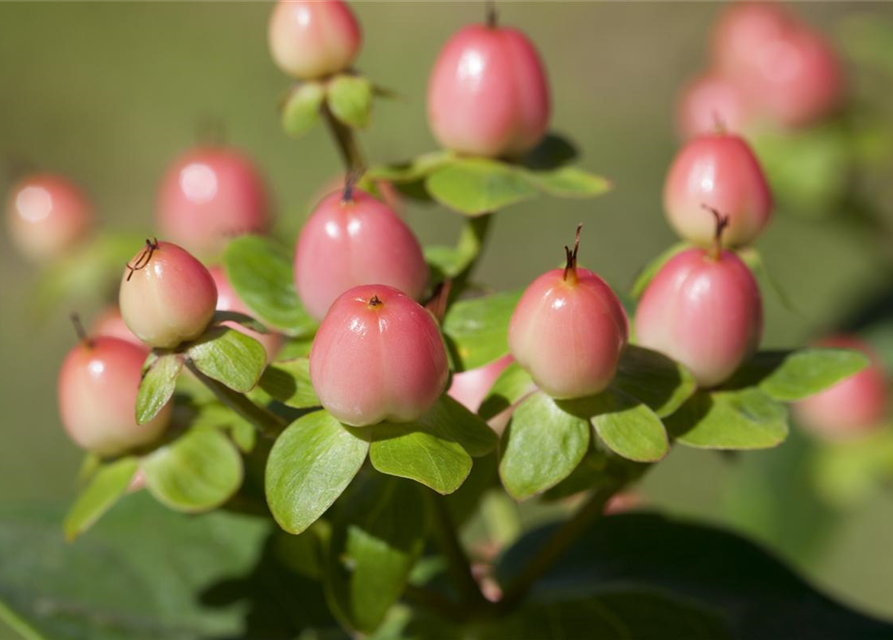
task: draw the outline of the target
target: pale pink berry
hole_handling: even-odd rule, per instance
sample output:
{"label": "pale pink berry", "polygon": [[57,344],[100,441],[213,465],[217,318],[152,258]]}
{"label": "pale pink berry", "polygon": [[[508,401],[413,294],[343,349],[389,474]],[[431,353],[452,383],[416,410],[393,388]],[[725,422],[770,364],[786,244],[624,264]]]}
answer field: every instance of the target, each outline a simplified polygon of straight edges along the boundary
{"label": "pale pink berry", "polygon": [[[217,288],[217,311],[230,311],[253,316],[252,312],[245,306],[228,280],[224,271],[220,266],[209,268],[209,271]],[[222,323],[257,340],[265,349],[268,361],[275,357],[282,345],[282,338],[280,334],[274,333],[259,333],[234,322]]]}
{"label": "pale pink berry", "polygon": [[394,288],[382,285],[363,285],[347,291],[334,302],[315,336],[310,353],[310,375],[313,387],[323,407],[338,420],[351,426],[368,426],[384,421],[409,422],[418,419],[431,408],[443,392],[449,374],[447,354],[436,322],[431,314],[408,296]]}
{"label": "pale pink berry", "polygon": [[714,73],[706,73],[694,79],[684,87],[677,104],[676,122],[678,132],[683,139],[688,139],[699,135],[725,131],[741,133],[754,124],[754,110],[741,88],[726,78]]}
{"label": "pale pink berry", "polygon": [[360,50],[362,37],[359,25],[349,6],[340,0],[280,0],[273,9],[268,28],[269,49],[274,62],[287,74],[297,79],[306,80],[316,79],[348,69]]}
{"label": "pale pink berry", "polygon": [[56,258],[78,246],[89,233],[94,219],[93,206],[86,194],[75,184],[64,176],[53,174],[36,174],[22,179],[11,190],[7,204],[7,223],[14,245],[28,258],[42,263]]}
{"label": "pale pink berry", "polygon": [[851,336],[837,336],[819,341],[818,346],[860,350],[871,358],[871,365],[825,390],[795,404],[795,411],[799,422],[806,428],[820,436],[833,440],[843,440],[863,435],[884,427],[889,404],[889,391],[887,378],[876,353],[863,341]]}
{"label": "pale pink berry", "polygon": [[611,288],[593,272],[576,267],[576,249],[569,251],[567,268],[550,270],[537,278],[525,291],[513,313],[509,326],[508,341],[511,353],[520,365],[530,373],[537,386],[552,397],[565,399],[589,396],[603,391],[614,377],[619,361],[628,341],[628,320],[621,304]]}
{"label": "pale pink berry", "polygon": [[119,309],[117,305],[110,305],[103,310],[95,319],[91,327],[90,335],[99,336],[112,337],[127,341],[148,351],[147,346],[131,332],[124,321]]}
{"label": "pale pink berry", "polygon": [[166,242],[147,242],[146,246],[129,262],[122,278],[119,294],[119,304],[122,316],[128,328],[141,340],[152,347],[163,348],[174,348],[185,342],[199,337],[206,329],[214,316],[217,300],[216,286],[209,272],[197,259],[177,245]]}
{"label": "pale pink berry", "polygon": [[550,94],[544,66],[534,46],[524,34],[512,28],[484,25],[471,25],[462,29],[450,39],[440,53],[430,77],[428,91],[428,116],[430,128],[441,146],[461,153],[491,157],[520,155],[534,147],[547,132],[550,114]]}
{"label": "pale pink berry", "polygon": [[644,292],[636,311],[636,337],[640,345],[661,352],[686,366],[692,373],[701,387],[709,388],[724,382],[757,348],[762,331],[762,310],[760,293],[756,281],[747,266],[733,252],[692,248],[679,253],[662,266]]}
{"label": "pale pink berry", "polygon": [[61,419],[66,430],[74,442],[83,449],[107,456],[117,455],[132,448],[151,443],[165,430],[170,418],[170,405],[166,406],[148,424],[136,425],[135,408],[142,368],[146,355],[145,349],[113,337],[97,337],[82,341],[68,353],[61,367],[58,383],[58,396]]}
{"label": "pale pink berry", "polygon": [[729,218],[729,225],[723,237],[726,246],[737,247],[751,243],[770,221],[773,207],[772,194],[759,162],[748,144],[739,136],[722,133],[700,135],[686,143],[673,161],[665,181],[663,197],[664,210],[671,226],[682,239],[701,245],[708,245],[713,241],[715,226],[711,217],[705,214],[705,207],[717,209]]}
{"label": "pale pink berry", "polygon": [[342,192],[333,193],[321,201],[303,227],[297,243],[294,264],[294,274],[297,293],[309,314],[318,320],[322,319],[335,299],[349,289],[358,285],[375,283],[395,287],[415,299],[420,298],[426,286],[428,273],[421,247],[410,229],[392,209],[367,193],[355,188],[349,188]]}
{"label": "pale pink berry", "polygon": [[478,368],[454,374],[448,391],[449,395],[471,411],[476,413],[496,380],[500,375],[514,360],[509,354],[488,364]]}
{"label": "pale pink berry", "polygon": [[229,240],[241,234],[268,232],[271,223],[269,214],[267,189],[257,167],[242,152],[230,147],[196,147],[179,156],[165,173],[160,186],[156,212],[158,226],[161,234],[198,256],[205,258],[219,255]]}
{"label": "pale pink berry", "polygon": [[751,69],[758,64],[758,59],[767,46],[781,38],[793,27],[791,15],[776,2],[736,2],[731,4],[720,16],[714,28],[712,39],[712,56],[720,73],[734,78],[743,74],[749,74]]}

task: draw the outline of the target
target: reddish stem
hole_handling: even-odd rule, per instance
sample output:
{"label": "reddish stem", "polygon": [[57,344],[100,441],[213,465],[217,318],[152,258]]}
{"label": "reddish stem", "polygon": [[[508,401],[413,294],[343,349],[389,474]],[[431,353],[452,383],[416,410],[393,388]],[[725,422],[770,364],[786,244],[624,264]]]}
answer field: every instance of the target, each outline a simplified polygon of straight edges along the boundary
{"label": "reddish stem", "polygon": [[577,257],[579,246],[582,223],[579,223],[576,232],[575,243],[572,251],[568,246],[565,246],[566,258],[566,266],[565,266],[563,279],[566,281],[570,281],[572,284],[577,282],[577,274],[576,270],[577,264]]}
{"label": "reddish stem", "polygon": [[157,238],[150,239],[146,239],[146,245],[137,257],[133,264],[129,262],[126,265],[130,271],[125,281],[130,281],[135,271],[145,268],[149,263],[154,253],[159,247]]}
{"label": "reddish stem", "polygon": [[710,252],[710,255],[713,260],[719,260],[722,252],[722,235],[725,230],[730,224],[730,217],[727,215],[723,215],[716,209],[702,202],[702,208],[711,213],[715,220],[714,242]]}
{"label": "reddish stem", "polygon": [[89,336],[85,329],[78,313],[76,312],[71,312],[70,318],[77,336],[80,341],[92,348],[94,344],[92,339]]}

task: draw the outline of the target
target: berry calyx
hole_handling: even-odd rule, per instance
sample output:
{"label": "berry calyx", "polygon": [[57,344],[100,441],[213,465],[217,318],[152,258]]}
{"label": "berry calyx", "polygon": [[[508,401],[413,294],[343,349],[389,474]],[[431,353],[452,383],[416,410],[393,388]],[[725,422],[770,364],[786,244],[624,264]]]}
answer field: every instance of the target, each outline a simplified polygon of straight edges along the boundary
{"label": "berry calyx", "polygon": [[348,69],[359,51],[362,39],[359,25],[349,6],[340,0],[280,0],[275,6],[269,22],[268,33],[270,52],[274,62],[287,74],[299,80],[313,80]]}
{"label": "berry calyx", "polygon": [[[229,281],[224,271],[220,266],[209,268],[209,272],[217,288],[217,302],[216,307],[218,311],[231,311],[248,315],[253,315],[241,300]],[[282,345],[282,338],[280,334],[274,333],[259,333],[235,322],[225,322],[221,324],[241,332],[257,340],[266,350],[268,362],[274,358]]]}
{"label": "berry calyx", "polygon": [[317,320],[323,319],[334,300],[347,290],[358,285],[376,283],[394,287],[417,299],[422,296],[427,282],[428,271],[420,245],[411,230],[391,208],[349,182],[344,191],[331,194],[319,203],[302,229],[297,242],[294,265],[296,291],[309,314]]}
{"label": "berry calyx", "polygon": [[553,269],[538,277],[524,292],[511,318],[508,337],[511,354],[531,375],[538,387],[555,398],[566,399],[592,395],[604,390],[614,377],[619,361],[628,341],[628,320],[620,302],[609,286],[593,272],[578,267],[576,263],[580,228],[573,251],[566,247],[567,265],[562,269]]}
{"label": "berry calyx", "polygon": [[201,258],[215,257],[220,254],[228,241],[236,236],[251,233],[266,233],[271,225],[267,190],[259,171],[252,161],[238,149],[220,146],[202,146],[190,150],[178,157],[165,173],[160,185],[156,213],[157,222],[161,234]]}
{"label": "berry calyx", "polygon": [[682,239],[703,246],[708,246],[714,241],[714,222],[702,211],[705,206],[721,211],[729,220],[724,237],[727,247],[737,247],[751,244],[770,221],[773,207],[772,194],[759,162],[747,143],[737,135],[722,133],[700,135],[687,143],[673,160],[665,181],[663,199],[665,212],[669,223]]}
{"label": "berry calyx", "polygon": [[395,288],[382,285],[364,285],[348,290],[332,304],[313,341],[310,356],[310,375],[313,387],[323,407],[341,422],[353,426],[369,426],[383,421],[406,422],[418,419],[431,408],[443,392],[449,373],[446,351],[437,325],[430,313],[409,297]]}
{"label": "berry calyx", "polygon": [[89,198],[77,185],[67,178],[58,174],[43,173],[28,176],[17,182],[10,191],[7,204],[7,226],[16,248],[28,258],[37,262],[45,262],[55,259],[77,247],[89,233],[94,220],[93,206]]}
{"label": "berry calyx", "polygon": [[207,269],[187,251],[172,243],[147,240],[145,246],[128,264],[123,275],[119,292],[119,305],[125,324],[137,337],[151,347],[171,349],[202,334],[213,318],[217,301],[217,290],[213,279]]}
{"label": "berry calyx", "polygon": [[170,419],[171,408],[168,404],[148,424],[136,425],[135,408],[142,368],[146,355],[145,349],[118,338],[99,336],[83,340],[68,353],[61,367],[58,380],[58,394],[60,414],[64,426],[71,439],[83,449],[105,456],[112,456],[152,442],[164,431]]}
{"label": "berry calyx", "polygon": [[499,26],[495,24],[469,25],[454,35],[442,49],[432,71],[428,88],[428,121],[433,134],[442,146],[460,153],[488,157],[519,156],[534,147],[546,134],[550,115],[550,96],[545,68],[535,47],[525,35],[516,29]]}

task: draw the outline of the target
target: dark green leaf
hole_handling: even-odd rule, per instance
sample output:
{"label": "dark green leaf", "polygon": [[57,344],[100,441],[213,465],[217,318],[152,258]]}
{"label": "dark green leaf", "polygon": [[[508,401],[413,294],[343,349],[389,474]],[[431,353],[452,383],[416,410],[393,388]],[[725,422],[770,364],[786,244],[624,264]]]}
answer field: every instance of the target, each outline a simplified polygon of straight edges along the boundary
{"label": "dark green leaf", "polygon": [[282,127],[290,137],[299,137],[317,125],[320,119],[320,108],[326,96],[324,87],[316,82],[303,82],[289,96],[283,107],[282,116]]}
{"label": "dark green leaf", "polygon": [[365,77],[342,74],[337,76],[328,83],[327,103],[333,115],[339,120],[350,127],[363,128],[368,125],[371,113],[373,89],[372,83]]}
{"label": "dark green leaf", "polygon": [[295,292],[291,259],[280,247],[268,239],[257,236],[245,235],[232,240],[227,246],[223,258],[226,275],[242,302],[264,323],[290,336],[305,336],[314,333],[316,325],[303,308]]}
{"label": "dark green leaf", "polygon": [[560,168],[546,171],[532,171],[528,173],[531,180],[541,191],[551,195],[563,198],[590,198],[606,194],[612,187],[609,180],[576,167],[565,166]]}
{"label": "dark green leaf", "polygon": [[246,393],[255,387],[260,379],[266,364],[266,352],[261,344],[254,339],[238,331],[225,327],[217,327],[209,330],[201,337],[189,345],[186,353],[197,369],[209,377],[222,383],[235,391]]}
{"label": "dark green leaf", "polygon": [[458,158],[437,168],[429,174],[425,182],[426,188],[433,198],[445,206],[467,215],[478,215],[494,212],[505,207],[533,197],[538,194],[537,188],[522,169],[494,160],[482,158]]}
{"label": "dark green leaf", "polygon": [[140,465],[135,457],[128,457],[101,465],[93,474],[89,483],[80,494],[65,519],[64,530],[66,539],[71,541],[88,529],[124,496]]}
{"label": "dark green leaf", "polygon": [[563,409],[559,403],[543,393],[535,393],[523,401],[514,412],[509,426],[503,435],[502,456],[499,469],[502,482],[509,494],[517,500],[523,500],[551,488],[570,475],[583,458],[589,446],[591,427],[587,419],[576,416]]}
{"label": "dark green leaf", "polygon": [[522,292],[495,294],[458,302],[451,306],[444,319],[442,327],[447,345],[456,371],[464,371],[476,368],[498,359],[508,353],[507,333],[510,320]]}
{"label": "dark green leaf", "polygon": [[197,512],[209,510],[221,505],[235,493],[242,483],[243,471],[242,458],[232,442],[220,430],[193,428],[175,440],[157,449],[143,459],[142,466],[147,488],[154,497],[167,506],[178,511]]}
{"label": "dark green leaf", "polygon": [[511,407],[528,395],[536,390],[536,386],[529,373],[513,360],[500,375],[494,383],[479,410],[479,415],[486,420],[490,420]]}
{"label": "dark green leaf", "polygon": [[178,378],[183,366],[183,357],[179,354],[171,353],[157,354],[153,352],[148,357],[143,369],[143,374],[136,401],[136,420],[139,425],[147,424],[160,412],[173,396]]}
{"label": "dark green leaf", "polygon": [[636,345],[629,345],[622,356],[616,375],[611,386],[636,398],[648,406],[660,417],[668,416],[677,410],[696,390],[697,384],[690,372],[683,366],[662,354]]}
{"label": "dark green leaf", "polygon": [[569,476],[546,492],[542,497],[548,501],[557,501],[589,490],[612,480],[608,472],[608,461],[605,453],[598,450],[594,447],[590,447],[588,453]]}
{"label": "dark green leaf", "polygon": [[252,317],[246,314],[233,311],[226,311],[216,310],[211,324],[219,325],[225,323],[234,323],[240,325],[257,333],[264,334],[269,333],[266,327],[261,323]]}
{"label": "dark green leaf", "polygon": [[651,281],[660,269],[674,256],[691,247],[690,243],[684,242],[679,242],[665,250],[643,268],[637,276],[632,288],[631,293],[634,299],[640,298]]}
{"label": "dark green leaf", "polygon": [[638,462],[656,462],[668,454],[669,444],[666,432],[659,418],[652,410],[635,398],[620,391],[608,388],[604,393],[573,403],[585,405],[586,415],[591,416],[592,423],[602,441],[613,451],[624,458]]}
{"label": "dark green leaf", "polygon": [[282,528],[291,533],[300,533],[315,522],[341,494],[357,473],[365,460],[370,445],[361,430],[344,426],[325,411],[317,411],[300,418],[290,425],[277,439],[269,455],[265,480],[267,500],[274,517]]}
{"label": "dark green leaf", "polygon": [[259,383],[260,388],[273,398],[288,406],[296,408],[306,408],[319,407],[320,403],[312,387],[309,376],[309,360],[304,357],[288,361],[279,361],[272,364],[264,371]]}
{"label": "dark green leaf", "polygon": [[497,447],[499,439],[495,432],[478,416],[474,414],[450,396],[443,395],[432,408],[419,421],[433,433],[442,433],[459,444],[473,457],[481,457],[491,452]]}
{"label": "dark green leaf", "polygon": [[536,170],[543,170],[556,169],[574,160],[578,155],[578,151],[573,142],[559,134],[549,133],[523,158],[522,163],[525,167]]}
{"label": "dark green leaf", "polygon": [[697,448],[726,449],[758,449],[774,447],[784,441],[788,432],[786,407],[757,388],[746,388],[739,391],[699,391],[693,396],[675,413],[665,420],[667,429],[680,443]]}

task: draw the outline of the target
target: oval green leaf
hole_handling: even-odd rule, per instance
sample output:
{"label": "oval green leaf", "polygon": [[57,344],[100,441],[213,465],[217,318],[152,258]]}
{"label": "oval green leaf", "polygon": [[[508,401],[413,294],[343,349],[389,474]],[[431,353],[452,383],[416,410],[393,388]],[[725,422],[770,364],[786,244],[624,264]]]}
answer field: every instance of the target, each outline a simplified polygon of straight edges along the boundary
{"label": "oval green leaf", "polygon": [[647,463],[659,461],[668,453],[669,445],[667,434],[661,420],[648,406],[637,399],[616,389],[609,389],[602,393],[584,400],[588,414],[596,431],[604,444],[620,456],[633,461]]}
{"label": "oval green leaf", "polygon": [[495,211],[538,195],[538,189],[531,179],[523,169],[494,160],[482,158],[458,158],[435,169],[426,179],[425,186],[431,196],[442,205],[467,215],[479,215]]}
{"label": "oval green leaf", "polygon": [[207,331],[203,336],[188,346],[187,354],[197,369],[207,376],[222,383],[237,392],[246,393],[255,387],[260,379],[266,365],[266,351],[258,341],[238,331],[225,327],[217,327]]}
{"label": "oval green leaf", "polygon": [[325,89],[318,82],[306,82],[299,85],[288,97],[283,107],[282,116],[282,126],[288,136],[299,137],[317,125],[320,120],[320,109],[325,98]]}
{"label": "oval green leaf", "polygon": [[696,390],[697,384],[691,373],[683,366],[663,354],[635,345],[629,345],[622,356],[614,379],[610,386],[639,400],[649,407],[660,417],[665,417],[676,411]]}
{"label": "oval green leaf", "polygon": [[606,194],[612,187],[611,182],[605,178],[576,167],[565,166],[556,169],[543,171],[529,171],[528,175],[537,188],[550,195],[563,198],[591,198]]}
{"label": "oval green leaf", "polygon": [[321,406],[319,400],[314,391],[309,376],[309,360],[305,358],[298,358],[290,361],[278,361],[267,367],[260,380],[259,387],[274,399],[288,406],[295,408],[311,408]]}
{"label": "oval green leaf", "polygon": [[501,357],[508,353],[507,333],[510,320],[522,292],[512,292],[495,294],[457,302],[451,306],[444,319],[442,328],[455,371],[464,371],[480,367]]}
{"label": "oval green leaf", "polygon": [[367,126],[371,115],[373,90],[373,84],[365,77],[342,74],[332,79],[328,84],[327,100],[328,106],[334,116],[343,123],[353,128],[363,128]]}
{"label": "oval green leaf", "polygon": [[142,425],[152,420],[170,400],[176,388],[176,383],[183,366],[183,359],[181,355],[173,353],[157,354],[153,352],[148,357],[143,369],[143,374],[136,401],[136,418],[137,424]]}
{"label": "oval green leaf", "polygon": [[65,518],[64,531],[66,539],[70,542],[87,530],[96,522],[124,496],[138,469],[139,463],[136,457],[127,457],[108,463],[102,464],[93,474],[89,483],[80,494]]}

